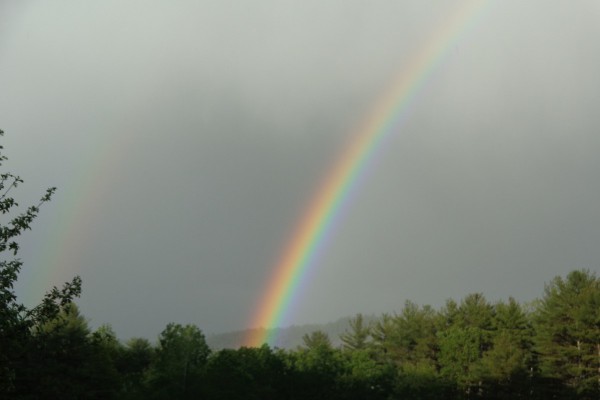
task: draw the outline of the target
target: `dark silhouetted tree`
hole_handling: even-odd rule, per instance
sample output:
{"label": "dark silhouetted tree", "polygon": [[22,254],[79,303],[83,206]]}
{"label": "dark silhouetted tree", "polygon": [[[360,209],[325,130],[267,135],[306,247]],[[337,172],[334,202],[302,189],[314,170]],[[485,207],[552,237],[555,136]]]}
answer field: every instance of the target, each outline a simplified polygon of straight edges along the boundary
{"label": "dark silhouetted tree", "polygon": [[289,371],[280,353],[273,352],[266,344],[258,348],[251,348],[243,347],[237,350],[225,349],[214,354],[210,357],[207,365],[206,382],[206,397],[212,399],[235,400],[263,400],[289,398]]}
{"label": "dark silhouetted tree", "polygon": [[[25,230],[29,230],[33,221],[38,215],[41,205],[49,201],[56,189],[49,188],[36,205],[30,206],[23,211],[18,211],[19,206],[11,194],[23,181],[20,177],[9,172],[1,172],[0,177],[0,212],[3,218],[0,227],[0,397],[17,398],[29,390],[32,384],[31,359],[36,352],[35,343],[32,339],[32,328],[53,319],[63,310],[81,293],[81,278],[76,277],[60,289],[54,287],[44,297],[39,305],[29,308],[19,302],[13,288],[23,265],[21,260],[17,257],[19,250],[18,238]],[[0,144],[0,167],[6,159]],[[0,137],[5,132],[0,130]]]}
{"label": "dark silhouetted tree", "polygon": [[146,393],[145,378],[153,361],[155,350],[147,339],[143,338],[133,338],[128,340],[122,349],[116,365],[118,371],[122,378],[122,382],[120,392],[120,398],[125,399],[143,399],[147,398]]}
{"label": "dark silhouetted tree", "polygon": [[169,323],[159,336],[159,341],[154,361],[149,372],[149,387],[155,398],[195,398],[200,385],[210,351],[203,334],[199,328],[193,325],[184,325]]}

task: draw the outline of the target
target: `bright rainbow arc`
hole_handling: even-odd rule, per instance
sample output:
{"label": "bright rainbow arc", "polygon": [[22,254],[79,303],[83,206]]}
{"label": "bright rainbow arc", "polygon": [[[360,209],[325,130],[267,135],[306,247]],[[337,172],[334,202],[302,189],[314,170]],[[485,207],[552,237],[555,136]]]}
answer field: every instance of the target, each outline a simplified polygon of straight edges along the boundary
{"label": "bright rainbow arc", "polygon": [[395,133],[397,128],[407,115],[411,105],[433,72],[443,59],[448,51],[475,22],[489,0],[469,0],[464,2],[453,16],[432,35],[429,41],[402,72],[370,116],[364,126],[350,143],[319,188],[281,257],[267,286],[265,295],[262,299],[252,320],[250,326],[255,327],[245,339],[245,346],[259,346],[274,341],[273,328],[279,326],[298,294],[300,286],[317,262],[319,253],[341,214],[369,163],[388,137]]}

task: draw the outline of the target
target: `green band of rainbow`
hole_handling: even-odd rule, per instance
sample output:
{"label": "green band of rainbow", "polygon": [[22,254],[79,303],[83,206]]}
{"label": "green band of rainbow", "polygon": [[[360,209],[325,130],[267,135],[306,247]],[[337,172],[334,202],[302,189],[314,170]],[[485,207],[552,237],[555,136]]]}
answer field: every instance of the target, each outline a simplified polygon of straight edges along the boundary
{"label": "green band of rainbow", "polygon": [[417,95],[421,90],[433,72],[439,65],[448,51],[475,22],[489,0],[467,0],[461,2],[454,15],[448,18],[432,36],[429,41],[404,69],[371,114],[366,123],[350,143],[317,191],[304,216],[300,221],[290,242],[284,251],[267,285],[265,293],[250,324],[254,328],[245,340],[244,346],[258,346],[264,343],[273,344],[272,328],[280,326],[295,300],[303,281],[317,263],[319,250],[323,248],[326,239],[332,232],[340,215],[367,166],[387,137],[395,133]]}

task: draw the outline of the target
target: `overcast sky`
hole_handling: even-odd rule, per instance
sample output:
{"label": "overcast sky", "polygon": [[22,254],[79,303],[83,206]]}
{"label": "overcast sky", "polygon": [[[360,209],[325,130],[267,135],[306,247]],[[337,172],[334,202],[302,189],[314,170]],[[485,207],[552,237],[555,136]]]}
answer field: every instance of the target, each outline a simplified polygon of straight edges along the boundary
{"label": "overcast sky", "polygon": [[[121,338],[136,336],[155,338],[168,322],[195,323],[207,334],[246,328],[274,266],[321,180],[391,83],[435,31],[463,1],[430,0],[240,1],[4,1],[0,2],[0,128],[7,132],[2,141],[10,161],[3,166],[26,179],[17,194],[23,205],[34,203],[46,187],[58,186],[58,193],[23,239],[21,257],[25,263],[17,288],[20,298],[31,306],[48,289],[80,274],[84,281],[79,305],[93,326],[109,322]],[[542,295],[544,283],[577,267],[599,271],[600,251],[600,2],[593,0],[505,0],[488,3],[481,17],[442,60],[413,105],[412,112],[380,152],[335,231],[295,309],[287,316],[287,323],[327,322],[346,315],[400,311],[405,299],[436,306],[481,291],[492,301],[513,297],[526,302]]]}

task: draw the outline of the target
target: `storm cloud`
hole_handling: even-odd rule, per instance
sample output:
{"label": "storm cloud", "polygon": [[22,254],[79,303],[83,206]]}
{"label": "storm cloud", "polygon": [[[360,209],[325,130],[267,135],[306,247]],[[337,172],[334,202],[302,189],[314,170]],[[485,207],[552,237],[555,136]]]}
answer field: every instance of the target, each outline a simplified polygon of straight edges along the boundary
{"label": "storm cloud", "polygon": [[[18,194],[22,204],[33,203],[47,186],[57,186],[59,191],[22,242],[24,267],[17,291],[22,300],[32,304],[48,289],[79,273],[84,281],[81,310],[94,326],[110,322],[120,337],[155,336],[169,321],[194,323],[207,333],[246,328],[274,267],[320,183],[395,78],[462,1],[259,1],[251,2],[193,1],[7,2],[0,3],[0,124],[9,168],[26,179]],[[600,134],[600,77],[600,8],[595,1],[560,2],[489,1],[479,19],[445,55],[412,105],[410,115],[378,153],[356,192],[287,320],[291,323],[325,322],[356,313],[388,312],[400,309],[405,300],[435,305],[479,291],[493,301],[510,296],[526,302],[542,294],[544,282],[578,267],[598,271],[600,226]]]}

